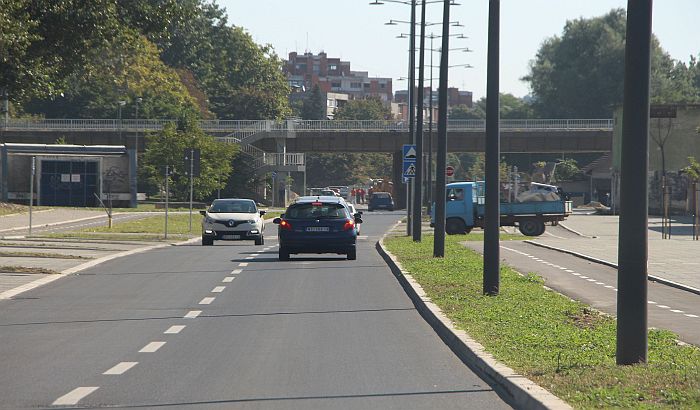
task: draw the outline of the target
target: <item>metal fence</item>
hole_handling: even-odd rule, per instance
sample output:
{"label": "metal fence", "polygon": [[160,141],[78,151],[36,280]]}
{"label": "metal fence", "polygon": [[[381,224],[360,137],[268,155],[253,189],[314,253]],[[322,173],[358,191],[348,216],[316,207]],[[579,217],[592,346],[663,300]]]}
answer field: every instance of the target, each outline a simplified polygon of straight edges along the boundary
{"label": "metal fence", "polygon": [[[286,120],[282,121],[262,120],[200,120],[200,126],[204,131],[213,132],[293,132],[297,131],[336,132],[408,132],[408,123],[403,121],[328,120],[313,121],[301,120]],[[176,120],[127,119],[10,119],[0,124],[5,130],[76,131],[92,130],[97,131],[157,131],[163,129],[166,124],[175,124]],[[610,119],[533,119],[511,120],[500,121],[501,130],[568,130],[572,131],[589,130],[612,130],[614,121]],[[448,132],[483,131],[485,127],[485,120],[448,120]],[[433,123],[433,129],[437,129],[437,125]],[[428,129],[426,123],[424,129]]]}

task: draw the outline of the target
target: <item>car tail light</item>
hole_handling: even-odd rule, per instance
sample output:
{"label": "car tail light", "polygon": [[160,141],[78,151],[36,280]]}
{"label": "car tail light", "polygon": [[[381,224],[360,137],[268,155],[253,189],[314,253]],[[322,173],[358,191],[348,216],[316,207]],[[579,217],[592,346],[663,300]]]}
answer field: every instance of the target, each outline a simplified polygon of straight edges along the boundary
{"label": "car tail light", "polygon": [[346,221],[343,227],[343,230],[346,231],[354,228],[355,224],[356,223],[352,220],[346,220]]}
{"label": "car tail light", "polygon": [[291,225],[288,221],[284,220],[282,220],[279,225],[281,229],[286,230],[291,230]]}

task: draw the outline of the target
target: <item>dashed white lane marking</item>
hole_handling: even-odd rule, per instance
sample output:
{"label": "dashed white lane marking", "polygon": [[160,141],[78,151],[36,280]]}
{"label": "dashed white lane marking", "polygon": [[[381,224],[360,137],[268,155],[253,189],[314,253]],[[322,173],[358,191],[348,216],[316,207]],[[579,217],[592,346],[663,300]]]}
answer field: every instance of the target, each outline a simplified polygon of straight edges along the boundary
{"label": "dashed white lane marking", "polygon": [[156,342],[152,342],[143,347],[139,352],[140,353],[151,353],[155,352],[161,348],[162,346],[166,344],[166,342],[162,341],[158,341]]}
{"label": "dashed white lane marking", "polygon": [[596,281],[595,284],[600,285],[604,285],[604,283],[602,282]]}
{"label": "dashed white lane marking", "polygon": [[576,272],[572,272],[572,275],[579,276],[581,276],[581,274]]}
{"label": "dashed white lane marking", "polygon": [[205,297],[198,303],[201,305],[208,305],[212,303],[215,299],[215,297]]}
{"label": "dashed white lane marking", "polygon": [[669,309],[671,307],[664,305],[657,305],[657,307],[665,309]]}
{"label": "dashed white lane marking", "polygon": [[248,266],[248,263],[246,262],[242,262],[237,266],[241,267],[245,267]]}
{"label": "dashed white lane marking", "polygon": [[597,280],[589,278],[585,280],[587,280],[587,281],[591,282],[595,282]]}
{"label": "dashed white lane marking", "polygon": [[51,404],[55,406],[62,405],[76,405],[79,401],[95,391],[100,387],[92,386],[94,387],[79,387],[73,390],[65,395],[60,397]]}
{"label": "dashed white lane marking", "polygon": [[228,283],[232,282],[235,278],[236,277],[226,277],[221,281],[224,283]]}
{"label": "dashed white lane marking", "polygon": [[253,256],[249,256],[244,258],[246,260],[251,260],[255,258]]}
{"label": "dashed white lane marking", "polygon": [[240,274],[242,271],[242,269],[236,269],[232,271],[231,270],[231,274]]}
{"label": "dashed white lane marking", "polygon": [[700,316],[693,314],[685,314],[685,316],[693,318],[697,318]]}
{"label": "dashed white lane marking", "polygon": [[588,277],[583,275],[578,276],[583,279],[588,279]]}
{"label": "dashed white lane marking", "polygon": [[195,318],[199,316],[199,315],[203,312],[199,310],[195,310],[187,313],[184,317],[185,318]]}
{"label": "dashed white lane marking", "polygon": [[213,288],[211,292],[214,293],[220,293],[224,291],[226,287],[224,286],[218,286],[214,288]]}
{"label": "dashed white lane marking", "polygon": [[606,285],[605,287],[610,289],[615,288],[611,285]]}
{"label": "dashed white lane marking", "polygon": [[181,332],[186,326],[184,325],[176,325],[172,326],[165,331],[164,334],[177,334]]}
{"label": "dashed white lane marking", "polygon": [[651,304],[655,304],[658,302],[653,301],[649,301],[646,303]]}
{"label": "dashed white lane marking", "polygon": [[137,362],[121,362],[103,373],[103,375],[120,375],[124,373],[139,363]]}
{"label": "dashed white lane marking", "polygon": [[570,273],[574,273],[575,271],[569,269],[565,269],[566,272]]}
{"label": "dashed white lane marking", "polygon": [[671,309],[670,311],[676,313],[684,313],[684,311],[675,309]]}

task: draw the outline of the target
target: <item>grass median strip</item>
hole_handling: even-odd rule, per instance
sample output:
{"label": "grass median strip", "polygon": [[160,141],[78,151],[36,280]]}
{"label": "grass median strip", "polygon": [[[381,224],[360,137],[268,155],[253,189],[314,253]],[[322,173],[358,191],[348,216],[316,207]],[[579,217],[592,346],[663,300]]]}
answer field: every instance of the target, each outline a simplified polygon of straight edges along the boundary
{"label": "grass median strip", "polygon": [[422,242],[416,244],[408,237],[391,237],[385,241],[388,250],[398,258],[402,265],[423,287],[430,297],[456,325],[478,341],[499,360],[578,408],[618,407],[639,408],[700,408],[700,349],[694,346],[679,345],[673,333],[662,330],[649,330],[649,364],[619,367],[615,364],[616,330],[615,319],[597,312],[589,307],[543,287],[544,281],[535,274],[521,275],[505,265],[501,269],[501,294],[497,297],[482,296],[483,263],[481,255],[460,245],[466,236],[447,236],[445,258],[432,258],[433,236],[425,235]]}
{"label": "grass median strip", "polygon": [[50,269],[30,267],[16,266],[0,266],[0,273],[15,273],[38,274],[59,274],[59,272]]}
{"label": "grass median strip", "polygon": [[92,257],[55,253],[34,252],[12,251],[0,251],[0,257],[16,257],[39,258],[68,259],[93,259]]}
{"label": "grass median strip", "polygon": [[[110,230],[108,226],[87,228],[75,231],[42,235],[42,237],[61,238],[98,239],[125,240],[156,241],[164,240],[164,231],[165,215],[155,215],[149,217],[133,220],[117,221]],[[168,218],[168,235],[169,239],[186,239],[200,235],[201,231],[200,223],[202,217],[197,213],[193,213],[192,218],[192,233],[189,232],[189,214],[171,214]]]}

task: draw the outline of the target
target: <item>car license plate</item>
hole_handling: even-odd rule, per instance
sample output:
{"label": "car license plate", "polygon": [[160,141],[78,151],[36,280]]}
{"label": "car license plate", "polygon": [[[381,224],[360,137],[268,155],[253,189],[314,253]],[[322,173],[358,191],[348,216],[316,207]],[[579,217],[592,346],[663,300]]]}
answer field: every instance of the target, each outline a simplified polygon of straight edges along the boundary
{"label": "car license plate", "polygon": [[327,232],[329,231],[329,227],[307,227],[306,230],[308,232]]}
{"label": "car license plate", "polygon": [[228,239],[232,240],[235,239],[239,239],[242,237],[239,235],[222,235],[222,239]]}

